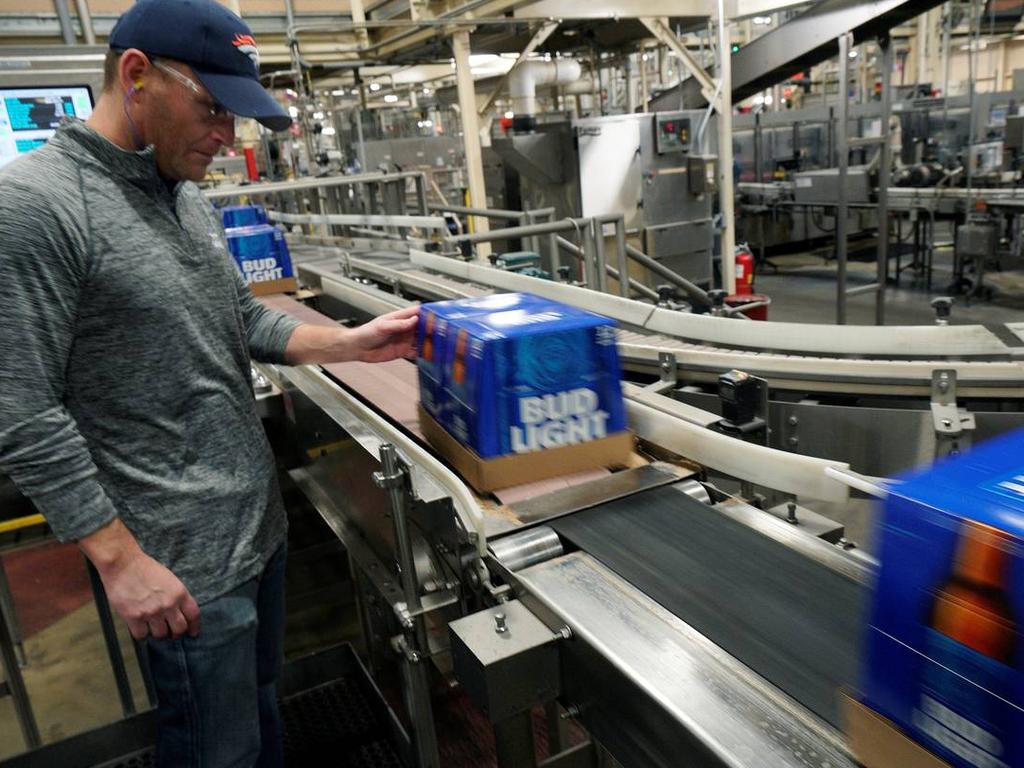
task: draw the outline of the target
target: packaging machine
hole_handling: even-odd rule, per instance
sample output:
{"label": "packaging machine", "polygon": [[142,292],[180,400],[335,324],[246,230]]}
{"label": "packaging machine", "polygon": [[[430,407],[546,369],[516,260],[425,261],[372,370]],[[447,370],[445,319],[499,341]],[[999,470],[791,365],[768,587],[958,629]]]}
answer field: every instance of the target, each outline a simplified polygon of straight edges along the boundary
{"label": "packaging machine", "polygon": [[[455,678],[494,724],[500,766],[535,766],[532,709],[546,706],[548,765],[853,766],[842,732],[841,691],[856,689],[862,614],[875,565],[869,549],[852,544],[870,532],[870,496],[885,494],[887,476],[1023,424],[1024,325],[896,327],[810,326],[685,313],[646,302],[642,290],[598,291],[596,252],[586,249],[588,285],[535,278],[441,252],[425,205],[420,214],[300,213],[303,205],[291,205],[292,257],[313,304],[281,296],[264,298],[270,305],[313,322],[359,321],[411,302],[526,290],[616,319],[634,450],[624,466],[477,495],[431,448],[418,427],[415,365],[408,361],[295,368],[263,366],[263,372],[281,393],[277,450],[292,476],[350,552],[372,666],[401,669],[411,760],[419,766],[440,765],[430,694],[433,680]],[[578,721],[588,740],[569,739],[566,720]],[[238,197],[238,190],[219,190],[210,196]]]}

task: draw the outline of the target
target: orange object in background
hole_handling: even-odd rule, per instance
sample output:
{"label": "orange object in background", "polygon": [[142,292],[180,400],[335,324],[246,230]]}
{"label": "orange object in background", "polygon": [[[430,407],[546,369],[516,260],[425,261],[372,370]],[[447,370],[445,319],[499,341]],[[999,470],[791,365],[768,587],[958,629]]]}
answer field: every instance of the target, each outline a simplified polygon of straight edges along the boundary
{"label": "orange object in background", "polygon": [[463,329],[457,334],[455,349],[455,357],[452,366],[452,380],[457,384],[461,385],[465,383],[466,367],[465,358],[468,342],[468,333]]}
{"label": "orange object in background", "polygon": [[959,543],[956,565],[952,578],[936,593],[931,623],[933,629],[967,647],[1005,664],[1012,663],[1016,635],[1015,626],[1009,605],[1006,582],[1010,556],[1007,549],[1010,545],[1006,535],[994,528],[973,521],[966,524]]}
{"label": "orange object in background", "polygon": [[248,147],[243,149],[246,162],[247,175],[249,180],[254,182],[259,180],[259,175],[255,152],[253,148]]}

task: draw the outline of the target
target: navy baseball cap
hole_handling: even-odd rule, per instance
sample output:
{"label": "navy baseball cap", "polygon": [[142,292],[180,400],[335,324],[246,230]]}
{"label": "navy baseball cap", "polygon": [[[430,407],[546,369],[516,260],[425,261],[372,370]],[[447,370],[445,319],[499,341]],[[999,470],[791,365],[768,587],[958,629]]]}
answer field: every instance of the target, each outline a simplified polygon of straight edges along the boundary
{"label": "navy baseball cap", "polygon": [[109,46],[116,50],[138,49],[152,56],[172,59],[188,64],[198,79],[218,103],[236,115],[253,118],[274,131],[286,130],[291,123],[291,118],[259,82],[259,56],[255,38],[247,25],[237,16],[214,0],[140,0],[119,18],[110,35]]}

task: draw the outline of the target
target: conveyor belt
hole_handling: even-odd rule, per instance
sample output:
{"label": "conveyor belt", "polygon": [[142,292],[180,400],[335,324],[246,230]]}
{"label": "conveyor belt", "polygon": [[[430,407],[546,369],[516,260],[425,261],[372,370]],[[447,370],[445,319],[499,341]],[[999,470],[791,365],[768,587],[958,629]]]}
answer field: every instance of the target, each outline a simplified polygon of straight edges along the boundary
{"label": "conveyor belt", "polygon": [[655,489],[551,522],[560,535],[605,564],[610,569],[828,722],[839,726],[838,690],[855,682],[867,569],[832,546],[790,528],[782,521],[749,507],[718,509],[701,504],[672,486]]}
{"label": "conveyor belt", "polygon": [[[343,384],[378,411],[400,426],[425,448],[432,450],[420,428],[417,408],[419,401],[416,365],[408,360],[395,360],[384,363],[350,362],[329,364],[321,366],[332,378]],[[552,491],[586,483],[608,472],[604,469],[593,469],[498,490],[493,494],[501,503],[508,504],[534,498]],[[337,325],[332,320],[302,303],[283,295],[261,296],[261,301],[268,307],[288,314],[307,323],[325,326]]]}
{"label": "conveyor belt", "polygon": [[[877,359],[881,354],[850,358],[765,349],[740,349],[716,345],[719,341],[686,340],[673,334],[658,332],[666,323],[677,322],[676,313],[667,313],[640,302],[624,300],[618,297],[602,296],[600,301],[613,303],[614,315],[627,326],[646,329],[642,333],[624,328],[619,335],[620,354],[627,365],[658,369],[660,352],[673,353],[689,379],[713,381],[722,371],[736,368],[767,379],[774,388],[867,395],[926,395],[930,392],[932,371],[938,367],[957,370],[959,395],[963,397],[1019,398],[1021,391],[1019,383],[1024,376],[1024,364],[1012,358],[1019,350],[1019,340],[1008,343],[1024,333],[1015,323],[1000,328],[998,333],[986,327],[959,327],[954,333],[941,338],[952,342],[941,354],[965,353],[965,343],[978,355],[1011,356],[1010,360],[976,360],[922,359],[923,349],[916,349],[914,344],[899,345],[903,353],[890,359]],[[403,285],[407,289],[434,299],[483,294],[489,290],[470,283],[421,270],[398,254],[378,262],[378,255],[367,258],[346,257],[352,270],[379,280]],[[324,287],[336,285],[338,270],[327,263],[305,267],[313,277],[324,279]],[[934,341],[934,329],[927,327],[893,328],[887,330],[922,333]],[[473,265],[448,259],[441,262],[455,270],[466,269]],[[372,307],[373,295],[358,302],[365,310]],[[802,326],[802,333],[814,331],[816,326]],[[534,279],[532,290],[545,287]],[[776,328],[793,324],[770,324]],[[358,287],[369,294],[372,290]],[[751,327],[742,330],[762,330]]]}

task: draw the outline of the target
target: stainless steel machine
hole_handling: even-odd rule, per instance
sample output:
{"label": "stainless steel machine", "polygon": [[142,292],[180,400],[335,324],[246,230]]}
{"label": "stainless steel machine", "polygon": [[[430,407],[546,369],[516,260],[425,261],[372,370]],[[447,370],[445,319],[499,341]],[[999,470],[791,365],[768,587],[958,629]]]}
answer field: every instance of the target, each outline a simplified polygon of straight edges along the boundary
{"label": "stainless steel machine", "polygon": [[634,238],[642,250],[668,268],[703,287],[711,287],[714,232],[712,217],[715,186],[714,126],[703,109],[685,111],[622,115],[540,123],[536,132],[494,137],[493,148],[507,164],[518,172],[518,197],[524,209],[555,208],[557,218],[624,215],[627,234]]}
{"label": "stainless steel machine", "polygon": [[529,277],[457,256],[428,213],[337,214],[322,210],[299,214],[322,199],[308,183],[210,191],[212,198],[294,199],[277,219],[291,226],[292,257],[319,310],[287,297],[269,297],[268,304],[314,323],[352,322],[414,302],[523,289],[603,313],[620,323],[619,349],[627,371],[624,391],[636,447],[628,466],[480,495],[467,486],[422,438],[416,419],[416,372],[411,362],[290,368],[264,365],[263,372],[280,391],[278,452],[294,480],[349,550],[372,667],[400,669],[412,753],[418,766],[440,766],[433,713],[432,680],[456,681],[493,723],[500,766],[536,766],[532,711],[546,708],[547,766],[854,766],[841,734],[841,691],[856,686],[862,615],[875,560],[851,541],[870,531],[871,497],[885,494],[892,473],[1024,423],[1021,355],[1024,326],[815,327],[686,313],[598,288],[592,262],[587,285]]}

